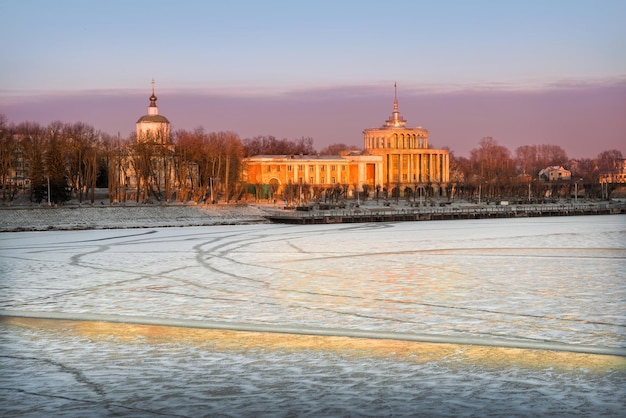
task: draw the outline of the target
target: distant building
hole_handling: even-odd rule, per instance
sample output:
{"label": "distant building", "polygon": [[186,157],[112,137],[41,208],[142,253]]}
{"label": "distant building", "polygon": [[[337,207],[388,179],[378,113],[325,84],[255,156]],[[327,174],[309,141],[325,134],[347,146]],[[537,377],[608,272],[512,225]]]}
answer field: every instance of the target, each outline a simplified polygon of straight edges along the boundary
{"label": "distant building", "polygon": [[615,163],[614,168],[608,172],[600,173],[600,183],[618,184],[622,184],[626,183],[626,159],[618,159]]}
{"label": "distant building", "polygon": [[7,154],[12,156],[11,157],[9,169],[8,168],[6,179],[7,184],[0,184],[1,188],[12,191],[14,194],[19,189],[26,189],[31,186],[30,171],[30,164],[25,154],[25,151],[23,147],[19,142],[19,135],[13,135],[13,140],[16,148]]}
{"label": "distant building", "polygon": [[439,195],[444,193],[445,185],[449,180],[449,154],[447,150],[430,149],[428,145],[428,131],[422,127],[412,128],[406,127],[406,122],[400,115],[396,95],[392,115],[381,128],[364,129],[364,152],[353,151],[334,156],[294,155],[260,155],[247,158],[245,164],[244,180],[250,184],[264,187],[274,193],[281,193],[290,185],[306,185],[308,190],[323,188],[328,189],[348,185],[352,193],[377,190],[384,191],[389,196],[408,196],[419,187],[423,193]]}
{"label": "distant building", "polygon": [[335,156],[297,155],[264,155],[254,156],[246,159],[244,177],[249,184],[261,187],[264,191],[256,196],[260,198],[266,198],[277,193],[283,193],[287,185],[306,185],[309,193],[313,193],[313,188],[329,189],[345,185],[363,191],[365,185],[371,189],[382,182],[382,159],[378,156],[366,155],[357,151]]}
{"label": "distant building", "polygon": [[136,134],[138,142],[154,142],[164,144],[170,144],[171,142],[170,131],[171,125],[168,119],[164,115],[159,115],[158,108],[156,104],[157,98],[154,91],[154,80],[152,80],[152,94],[149,99],[150,101],[147,114],[139,118],[136,124]]}
{"label": "distant building", "polygon": [[571,171],[567,170],[561,166],[550,166],[543,169],[538,173],[539,178],[541,178],[547,181],[571,180]]}
{"label": "distant building", "polygon": [[137,120],[136,125],[136,138],[129,143],[125,151],[112,162],[109,173],[109,196],[112,202],[123,202],[129,200],[143,202],[152,200],[161,201],[169,200],[176,187],[174,167],[174,147],[170,134],[170,122],[165,116],[159,115],[154,88],[154,80],[152,80],[152,93],[149,99],[148,113]]}
{"label": "distant building", "polygon": [[449,152],[445,150],[431,149],[428,143],[428,131],[420,126],[415,128],[408,128],[406,120],[399,114],[397,95],[394,99],[393,113],[381,128],[372,128],[364,130],[364,141],[366,153],[381,156],[383,160],[383,185],[391,190],[393,195],[424,184],[429,184],[434,190],[435,194],[443,194],[442,186],[449,182]]}

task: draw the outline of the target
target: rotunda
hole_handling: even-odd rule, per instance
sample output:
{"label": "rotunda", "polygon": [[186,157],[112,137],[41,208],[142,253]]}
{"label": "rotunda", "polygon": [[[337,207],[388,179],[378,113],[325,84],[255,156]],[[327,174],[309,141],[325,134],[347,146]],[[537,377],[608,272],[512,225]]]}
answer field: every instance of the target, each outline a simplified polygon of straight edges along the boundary
{"label": "rotunda", "polygon": [[428,142],[428,130],[420,126],[413,128],[407,127],[407,122],[400,114],[398,107],[397,92],[394,84],[394,98],[393,113],[382,127],[364,129],[364,148],[368,154],[381,156],[383,160],[383,182],[388,189],[393,189],[396,193],[428,184],[432,186],[442,186],[449,181],[449,152],[445,150],[430,149]]}

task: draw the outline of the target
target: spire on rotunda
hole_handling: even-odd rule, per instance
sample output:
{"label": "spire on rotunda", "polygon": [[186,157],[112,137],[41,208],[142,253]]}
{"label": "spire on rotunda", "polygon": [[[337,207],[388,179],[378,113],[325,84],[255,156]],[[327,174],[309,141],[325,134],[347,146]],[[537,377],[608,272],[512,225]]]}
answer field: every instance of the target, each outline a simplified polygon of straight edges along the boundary
{"label": "spire on rotunda", "polygon": [[394,82],[394,103],[393,112],[390,118],[385,122],[385,127],[395,128],[396,127],[405,127],[407,122],[401,117],[398,109],[397,90],[397,83]]}

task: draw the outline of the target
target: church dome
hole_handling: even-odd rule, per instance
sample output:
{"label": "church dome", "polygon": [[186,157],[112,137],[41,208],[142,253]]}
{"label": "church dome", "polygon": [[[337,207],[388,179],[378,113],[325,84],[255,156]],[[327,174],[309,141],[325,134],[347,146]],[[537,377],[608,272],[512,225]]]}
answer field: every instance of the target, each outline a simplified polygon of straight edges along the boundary
{"label": "church dome", "polygon": [[170,130],[170,121],[164,116],[159,114],[158,107],[156,103],[157,98],[154,92],[154,79],[152,82],[152,93],[149,99],[150,103],[148,107],[148,112],[137,120],[136,127],[137,138],[147,138],[151,136],[157,135],[164,138],[169,142]]}
{"label": "church dome", "polygon": [[169,124],[170,122],[165,116],[157,114],[155,115],[145,115],[139,118],[140,119],[136,122],[138,123],[142,123],[146,122],[153,123],[165,123]]}

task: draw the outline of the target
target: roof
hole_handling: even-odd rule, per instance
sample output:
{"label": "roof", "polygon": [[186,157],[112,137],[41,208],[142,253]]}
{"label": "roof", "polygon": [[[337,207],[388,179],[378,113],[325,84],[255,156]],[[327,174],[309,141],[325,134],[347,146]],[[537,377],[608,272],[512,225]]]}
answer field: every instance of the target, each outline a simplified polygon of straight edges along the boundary
{"label": "roof", "polygon": [[342,161],[345,159],[338,155],[286,155],[256,155],[246,158],[249,160],[266,160],[287,162],[288,161],[309,161],[314,160],[323,161],[327,161],[331,160],[336,161]]}
{"label": "roof", "polygon": [[161,115],[145,115],[141,117],[140,117],[137,123],[145,122],[160,123],[170,123],[168,119],[165,117]]}
{"label": "roof", "polygon": [[548,166],[540,171],[540,175],[542,173],[556,171],[563,171],[568,172],[570,171],[561,166]]}

